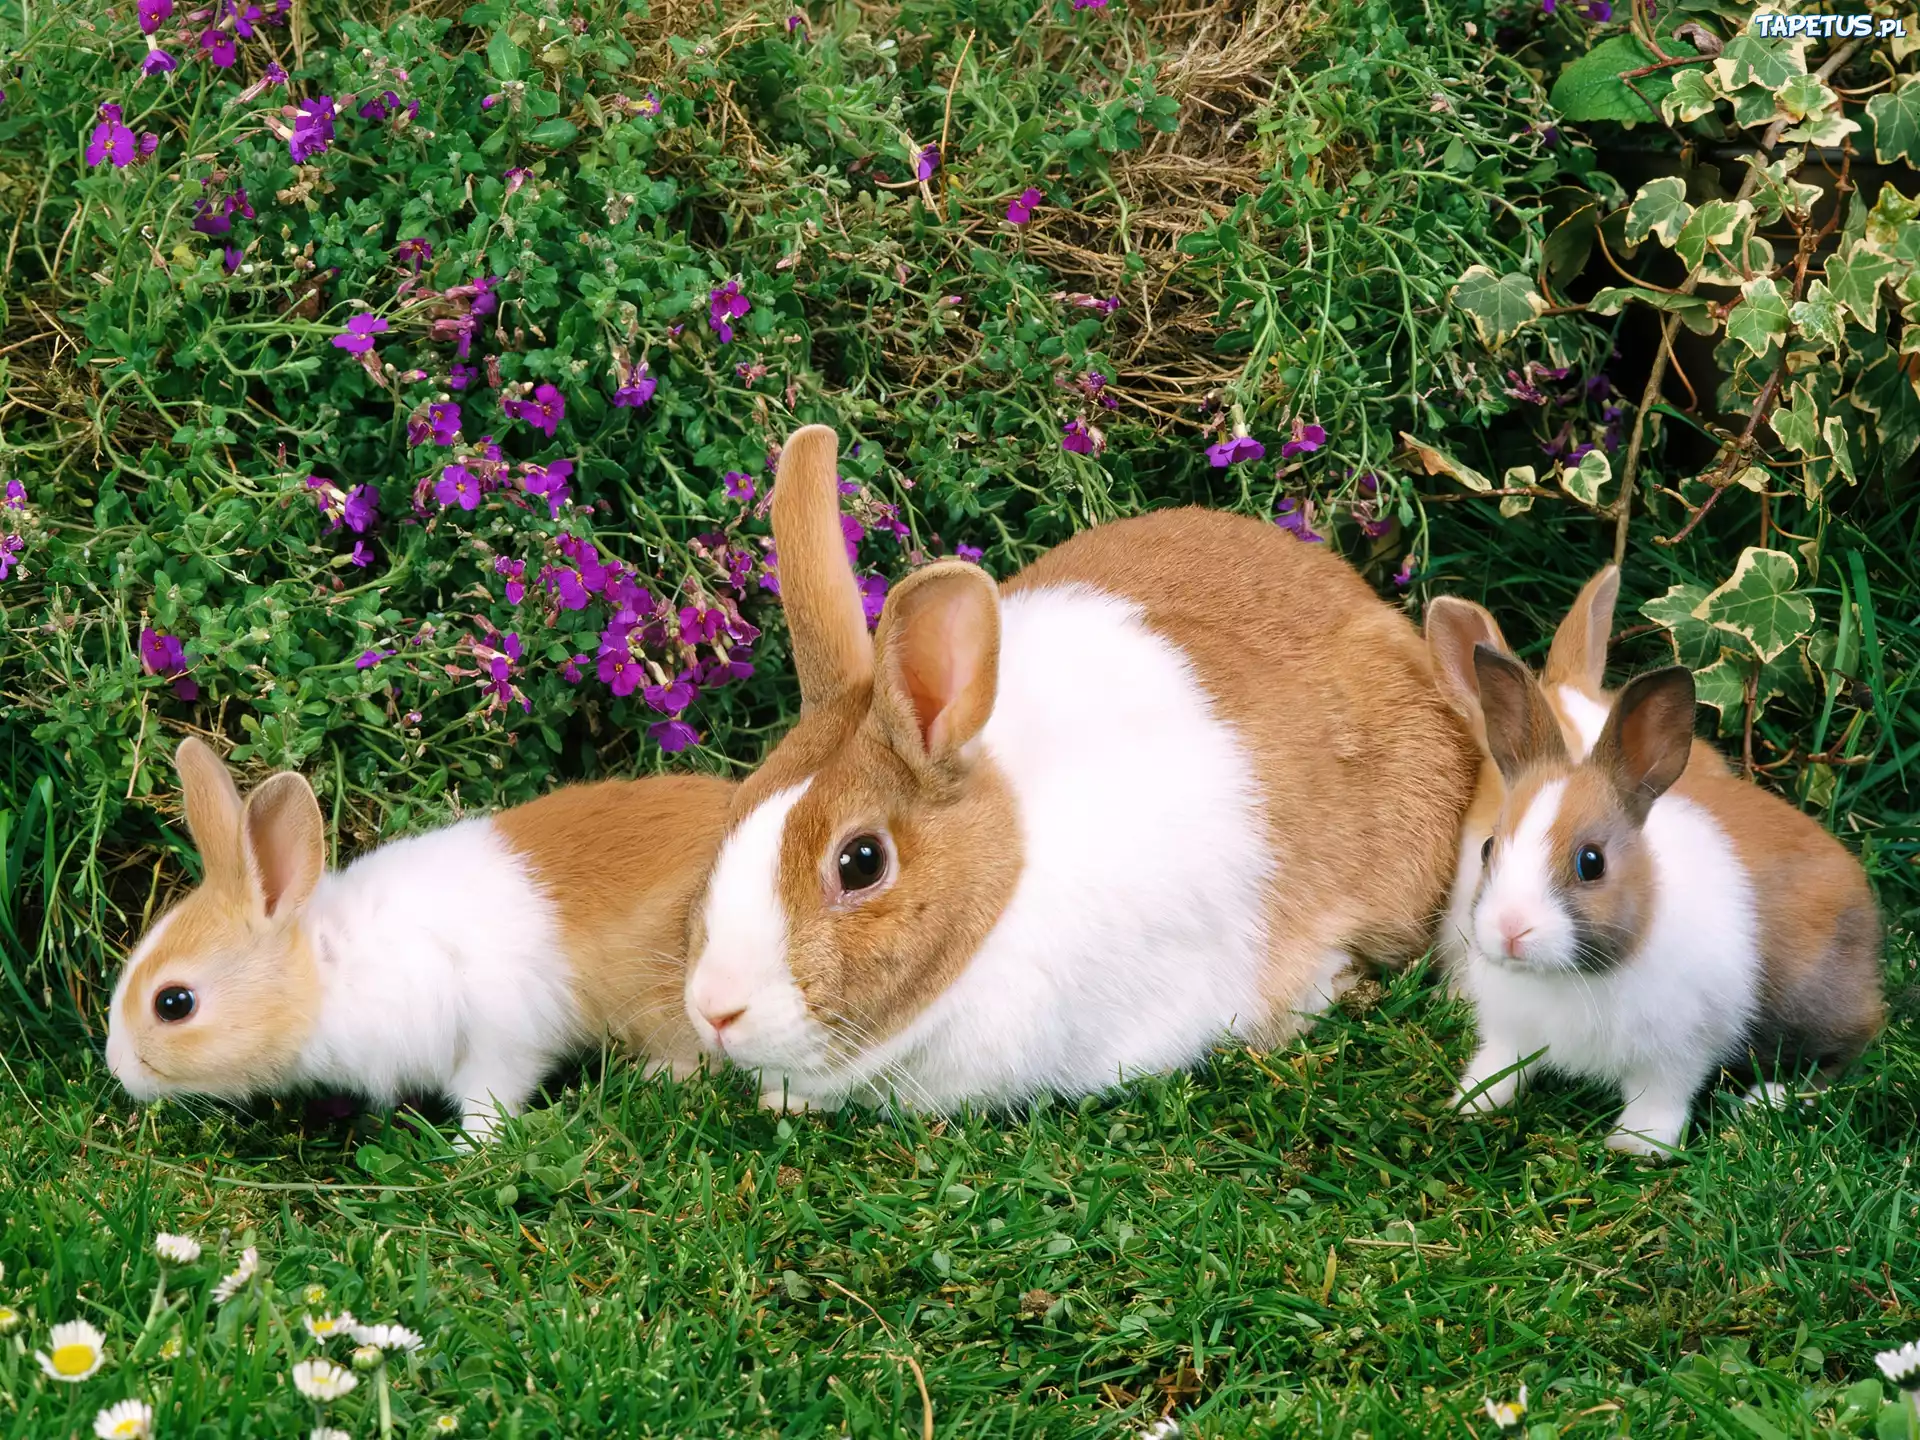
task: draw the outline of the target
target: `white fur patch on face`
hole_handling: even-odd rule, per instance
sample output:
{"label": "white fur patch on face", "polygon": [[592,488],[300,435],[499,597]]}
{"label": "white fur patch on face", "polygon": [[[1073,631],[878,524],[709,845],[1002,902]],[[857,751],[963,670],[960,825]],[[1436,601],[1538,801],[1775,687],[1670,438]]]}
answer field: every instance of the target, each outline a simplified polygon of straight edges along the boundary
{"label": "white fur patch on face", "polygon": [[1554,857],[1548,853],[1549,835],[1567,788],[1564,778],[1540,786],[1510,836],[1496,842],[1492,861],[1474,911],[1474,938],[1480,955],[1497,964],[1552,970],[1575,968],[1576,933],[1571,917],[1553,896]]}
{"label": "white fur patch on face", "polygon": [[123,1005],[128,984],[139,963],[153,948],[174,917],[169,911],[147,934],[129,957],[122,969],[109,1004],[106,1056],[110,1070],[133,1100],[144,1103],[157,1099],[168,1092],[167,1083],[140,1059],[131,1029],[124,1017]]}
{"label": "white fur patch on face", "polygon": [[1610,712],[1607,707],[1591,698],[1574,686],[1563,685],[1556,688],[1554,694],[1562,713],[1573,726],[1579,738],[1579,746],[1570,748],[1574,750],[1573,760],[1583,759],[1597,741]]}
{"label": "white fur patch on face", "polygon": [[720,849],[703,908],[705,944],[689,967],[686,995],[687,1012],[702,1046],[747,1068],[775,1067],[804,1068],[822,1061],[826,1037],[810,1015],[788,964],[788,921],[779,891],[780,853],[787,817],[811,784],[810,780],[775,793],[746,817]]}

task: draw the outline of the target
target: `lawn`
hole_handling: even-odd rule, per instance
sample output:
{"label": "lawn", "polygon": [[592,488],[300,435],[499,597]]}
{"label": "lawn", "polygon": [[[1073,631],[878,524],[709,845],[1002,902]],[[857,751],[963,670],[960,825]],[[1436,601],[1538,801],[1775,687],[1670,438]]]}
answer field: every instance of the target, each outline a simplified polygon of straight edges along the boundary
{"label": "lawn", "polygon": [[[114,1402],[150,1403],[156,1436],[376,1435],[1134,1437],[1170,1414],[1186,1436],[1478,1437],[1525,1391],[1528,1436],[1915,1437],[1911,1408],[1877,1379],[1875,1352],[1920,1337],[1920,988],[1920,766],[1919,367],[1920,244],[1918,48],[1760,42],[1737,5],[1370,0],[1355,4],[910,0],[896,6],[616,0],[216,4],[0,3],[0,1440],[85,1437]],[[329,1097],[134,1109],[101,1059],[103,1004],[126,948],[195,874],[168,759],[182,735],[210,738],[247,782],[292,767],[315,781],[338,855],[579,778],[686,768],[745,774],[797,709],[764,506],[773,446],[809,421],[835,424],[867,598],[932,556],[969,555],[1002,577],[1085,525],[1173,502],[1236,508],[1338,549],[1415,619],[1437,593],[1484,600],[1528,660],[1596,565],[1623,561],[1613,675],[1679,658],[1697,672],[1704,730],[1858,853],[1886,911],[1892,1025],[1856,1069],[1811,1105],[1755,1110],[1704,1101],[1682,1157],[1650,1165],[1605,1150],[1615,1097],[1551,1082],[1497,1119],[1448,1112],[1472,1019],[1422,968],[1360,989],[1297,1045],[1014,1115],[767,1115],[740,1075],[650,1081],[618,1054],[579,1066],[483,1151],[453,1150],[433,1113],[361,1114]],[[323,1404],[295,1388],[294,1365],[354,1351],[307,1324],[343,1313],[419,1333]],[[35,1359],[70,1320],[105,1337],[98,1373],[65,1385]],[[1726,148],[1741,136],[1798,157],[1760,179]],[[163,1265],[159,1234],[192,1236],[198,1259]]]}

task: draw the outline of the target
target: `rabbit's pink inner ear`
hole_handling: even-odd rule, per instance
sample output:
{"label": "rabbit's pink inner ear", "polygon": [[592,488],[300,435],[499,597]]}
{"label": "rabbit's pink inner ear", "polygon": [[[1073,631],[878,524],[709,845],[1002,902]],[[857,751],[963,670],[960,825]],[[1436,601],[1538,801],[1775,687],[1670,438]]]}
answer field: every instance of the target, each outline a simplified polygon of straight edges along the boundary
{"label": "rabbit's pink inner ear", "polygon": [[1594,693],[1603,690],[1613,615],[1619,592],[1620,573],[1616,565],[1603,566],[1586,584],[1556,630],[1544,671],[1547,685],[1570,684]]}
{"label": "rabbit's pink inner ear", "polygon": [[1508,648],[1495,620],[1483,607],[1456,597],[1438,596],[1428,608],[1425,630],[1436,668],[1436,677],[1448,701],[1464,713],[1478,712],[1478,681],[1474,666],[1474,649],[1480,644],[1504,652]]}
{"label": "rabbit's pink inner ear", "polygon": [[1592,760],[1606,770],[1615,789],[1637,821],[1643,821],[1652,804],[1678,780],[1688,764],[1694,733],[1696,698],[1693,676],[1684,666],[1673,666],[1636,677],[1622,690],[1593,749]]}
{"label": "rabbit's pink inner ear", "polygon": [[1473,654],[1480,706],[1484,719],[1488,751],[1509,785],[1534,765],[1566,762],[1567,754],[1560,727],[1533,676],[1519,660],[1485,645],[1476,645]]}
{"label": "rabbit's pink inner ear", "polygon": [[872,680],[873,652],[861,599],[841,523],[837,473],[837,439],[832,428],[815,424],[792,433],[782,450],[771,505],[771,519],[781,600],[788,624],[803,708],[821,705]]}
{"label": "rabbit's pink inner ear", "polygon": [[997,591],[989,576],[966,562],[943,561],[913,574],[894,589],[882,618],[878,645],[883,679],[875,697],[894,742],[912,760],[947,761],[975,737],[990,717],[997,694],[999,611]]}
{"label": "rabbit's pink inner ear", "polygon": [[227,886],[239,882],[244,876],[241,842],[242,800],[230,773],[211,747],[190,736],[181,742],[174,757],[182,789],[188,829],[202,860],[205,882]]}
{"label": "rabbit's pink inner ear", "polygon": [[311,895],[324,869],[324,826],[316,797],[306,780],[295,772],[281,772],[270,777],[254,791],[245,804],[243,833],[249,873],[258,889],[258,895],[267,917],[278,917],[298,911]]}

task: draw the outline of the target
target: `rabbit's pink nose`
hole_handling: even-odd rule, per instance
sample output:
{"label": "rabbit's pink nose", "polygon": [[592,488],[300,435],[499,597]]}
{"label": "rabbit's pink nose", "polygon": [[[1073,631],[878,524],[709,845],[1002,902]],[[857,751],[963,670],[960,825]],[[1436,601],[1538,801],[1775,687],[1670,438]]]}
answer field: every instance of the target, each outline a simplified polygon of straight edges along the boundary
{"label": "rabbit's pink nose", "polygon": [[1505,955],[1509,958],[1518,958],[1521,944],[1533,933],[1533,926],[1520,918],[1504,918],[1499,925]]}
{"label": "rabbit's pink nose", "polygon": [[723,1034],[727,1027],[735,1023],[745,1014],[745,1006],[717,1015],[703,1011],[703,1016],[713,1028],[717,1038]]}

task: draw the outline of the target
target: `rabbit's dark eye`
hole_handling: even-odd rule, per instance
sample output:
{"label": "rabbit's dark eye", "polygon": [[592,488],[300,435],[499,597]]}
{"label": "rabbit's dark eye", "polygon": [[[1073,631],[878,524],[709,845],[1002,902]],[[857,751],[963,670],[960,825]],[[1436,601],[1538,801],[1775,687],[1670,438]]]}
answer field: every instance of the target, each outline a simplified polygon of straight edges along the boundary
{"label": "rabbit's dark eye", "polygon": [[1494,838],[1490,835],[1484,843],[1481,852],[1481,863],[1484,868],[1490,862],[1494,847]]}
{"label": "rabbit's dark eye", "polygon": [[1574,866],[1577,878],[1583,882],[1591,883],[1600,879],[1605,874],[1605,858],[1603,852],[1597,847],[1589,845],[1581,848],[1576,854]]}
{"label": "rabbit's dark eye", "polygon": [[175,1023],[186,1020],[193,1014],[196,1007],[196,998],[192,989],[177,985],[168,985],[156,992],[154,999],[154,1011],[160,1020],[167,1023]]}
{"label": "rabbit's dark eye", "polygon": [[870,888],[883,877],[886,867],[886,849],[880,837],[872,834],[862,834],[847,842],[839,854],[837,864],[839,880],[844,891],[853,892]]}

